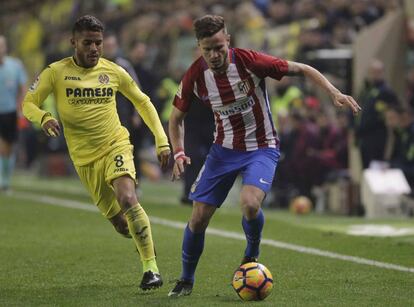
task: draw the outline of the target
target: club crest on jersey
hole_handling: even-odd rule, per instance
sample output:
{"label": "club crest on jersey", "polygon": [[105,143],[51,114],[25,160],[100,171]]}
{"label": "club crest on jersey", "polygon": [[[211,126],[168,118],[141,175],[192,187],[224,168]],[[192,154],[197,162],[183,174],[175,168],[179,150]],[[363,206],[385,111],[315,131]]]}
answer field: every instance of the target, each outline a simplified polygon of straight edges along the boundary
{"label": "club crest on jersey", "polygon": [[108,84],[109,82],[109,76],[105,74],[100,74],[98,78],[99,82],[102,84]]}
{"label": "club crest on jersey", "polygon": [[246,94],[248,94],[251,88],[248,80],[241,80],[241,81],[237,83],[237,85],[240,91]]}

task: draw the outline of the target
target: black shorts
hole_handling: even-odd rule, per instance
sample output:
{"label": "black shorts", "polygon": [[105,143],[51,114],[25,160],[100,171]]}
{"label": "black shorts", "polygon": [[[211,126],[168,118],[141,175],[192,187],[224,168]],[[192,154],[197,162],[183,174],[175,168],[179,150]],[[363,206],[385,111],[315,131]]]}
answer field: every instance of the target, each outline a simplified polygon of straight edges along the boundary
{"label": "black shorts", "polygon": [[15,112],[11,112],[9,113],[0,113],[0,137],[4,140],[9,143],[14,143],[17,139],[17,113]]}

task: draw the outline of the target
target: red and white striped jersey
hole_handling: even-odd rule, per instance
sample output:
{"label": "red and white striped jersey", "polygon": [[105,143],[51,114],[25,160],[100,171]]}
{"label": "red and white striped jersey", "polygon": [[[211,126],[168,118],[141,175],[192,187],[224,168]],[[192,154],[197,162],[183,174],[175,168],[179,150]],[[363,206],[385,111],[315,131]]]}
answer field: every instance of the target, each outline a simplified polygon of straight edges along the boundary
{"label": "red and white striped jersey", "polygon": [[203,57],[198,58],[187,71],[181,82],[173,103],[181,112],[188,112],[191,104],[197,100],[211,107],[214,114],[216,127],[215,132],[215,143],[227,148],[244,151],[251,151],[260,148],[271,147],[276,148],[280,144],[272,119],[270,106],[265,84],[265,77],[270,77],[279,80],[288,72],[288,65],[287,61],[255,51],[236,48],[230,48],[229,53],[230,64],[225,74],[215,74],[208,67]]}

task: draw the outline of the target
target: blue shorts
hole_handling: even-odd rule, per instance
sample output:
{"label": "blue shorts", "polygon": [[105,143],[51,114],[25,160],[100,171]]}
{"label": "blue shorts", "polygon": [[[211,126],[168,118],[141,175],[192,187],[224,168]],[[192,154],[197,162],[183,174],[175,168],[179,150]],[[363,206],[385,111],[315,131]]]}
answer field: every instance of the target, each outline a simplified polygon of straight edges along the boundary
{"label": "blue shorts", "polygon": [[241,173],[243,185],[252,185],[262,190],[266,193],[270,190],[275,173],[276,168],[280,155],[279,149],[271,148],[264,148],[253,151],[238,151],[226,148],[216,144],[213,144],[206,159],[206,161],[199,173],[197,178],[192,186],[189,196],[191,200],[204,203],[218,207],[220,207],[226,198],[237,176]]}

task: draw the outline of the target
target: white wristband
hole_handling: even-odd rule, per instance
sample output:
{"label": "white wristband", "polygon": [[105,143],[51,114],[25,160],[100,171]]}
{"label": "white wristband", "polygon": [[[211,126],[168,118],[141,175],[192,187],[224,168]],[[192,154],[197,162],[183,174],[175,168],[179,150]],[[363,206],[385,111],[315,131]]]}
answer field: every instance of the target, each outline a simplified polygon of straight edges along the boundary
{"label": "white wristband", "polygon": [[181,157],[184,156],[185,156],[185,152],[184,151],[180,151],[175,154],[174,155],[174,160],[176,160]]}

